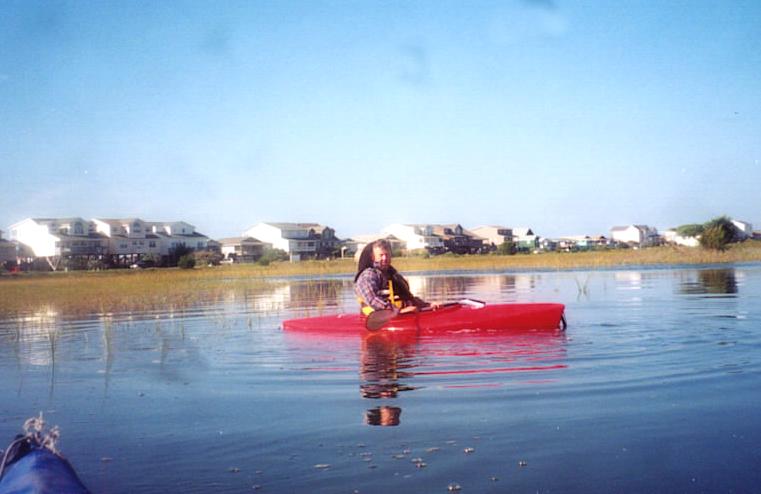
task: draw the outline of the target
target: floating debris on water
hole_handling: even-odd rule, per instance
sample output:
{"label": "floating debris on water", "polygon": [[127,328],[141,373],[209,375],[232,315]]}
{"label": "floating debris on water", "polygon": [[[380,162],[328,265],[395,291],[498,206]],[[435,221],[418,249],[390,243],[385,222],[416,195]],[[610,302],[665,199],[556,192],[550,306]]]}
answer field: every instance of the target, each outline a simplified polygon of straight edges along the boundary
{"label": "floating debris on water", "polygon": [[448,486],[448,491],[453,492],[457,492],[461,490],[461,486],[459,484],[455,483],[450,483]]}
{"label": "floating debris on water", "polygon": [[326,469],[330,468],[331,465],[329,464],[316,464],[315,463],[314,468],[319,469]]}
{"label": "floating debris on water", "polygon": [[499,481],[499,478],[495,476],[491,476],[489,479],[490,481],[495,482]]}
{"label": "floating debris on water", "polygon": [[421,469],[427,467],[427,465],[426,463],[421,461],[422,462],[418,462],[415,464],[417,469],[418,468]]}
{"label": "floating debris on water", "polygon": [[475,452],[475,449],[472,447],[467,447],[465,448],[464,449],[464,453],[469,454]]}
{"label": "floating debris on water", "polygon": [[528,465],[528,462],[524,460],[520,460],[518,463],[518,464],[520,467],[524,467]]}
{"label": "floating debris on water", "polygon": [[412,458],[411,461],[413,463],[422,463],[423,461],[423,459],[419,457],[415,457],[417,458]]}
{"label": "floating debris on water", "polygon": [[430,447],[426,449],[426,452],[430,453],[435,452],[440,450],[440,448],[438,447]]}
{"label": "floating debris on water", "polygon": [[231,467],[227,470],[231,473],[238,473],[240,472],[240,468],[236,467]]}
{"label": "floating debris on water", "polygon": [[396,454],[392,456],[392,458],[397,459],[405,459],[406,457],[406,455],[404,454]]}
{"label": "floating debris on water", "polygon": [[259,490],[263,487],[261,485],[257,484],[256,484],[252,486],[252,489],[255,490]]}

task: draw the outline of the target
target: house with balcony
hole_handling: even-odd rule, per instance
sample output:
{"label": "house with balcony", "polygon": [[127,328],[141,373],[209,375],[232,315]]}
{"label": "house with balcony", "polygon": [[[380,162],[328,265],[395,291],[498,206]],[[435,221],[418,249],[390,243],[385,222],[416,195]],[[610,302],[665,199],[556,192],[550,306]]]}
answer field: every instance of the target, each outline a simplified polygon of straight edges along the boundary
{"label": "house with balcony", "polygon": [[495,225],[489,225],[485,226],[480,226],[470,229],[472,233],[484,239],[485,246],[493,250],[505,242],[513,242],[513,232],[511,228]]}
{"label": "house with balcony", "polygon": [[608,246],[609,242],[607,238],[603,235],[572,235],[561,237],[558,242],[558,250],[569,252],[572,251],[583,251],[603,248]]}
{"label": "house with balcony", "polygon": [[374,233],[372,234],[365,234],[355,235],[342,241],[342,257],[348,257],[353,256],[357,258],[364,248],[369,244],[377,240],[385,240],[390,244],[392,251],[400,251],[406,249],[406,243],[393,235],[385,233]]}
{"label": "house with balcony", "polygon": [[147,223],[151,233],[158,236],[161,240],[161,256],[170,256],[174,250],[181,245],[196,251],[207,250],[209,245],[210,239],[205,235],[197,231],[195,226],[184,221],[162,222],[152,221]]}
{"label": "house with balcony", "polygon": [[129,265],[146,256],[161,258],[169,258],[177,247],[182,245],[193,250],[206,250],[209,241],[208,237],[196,231],[194,226],[183,221],[165,222],[146,221],[139,218],[108,219],[96,218],[93,222],[98,232],[108,238],[108,253],[111,263],[115,265]]}
{"label": "house with balcony", "polygon": [[266,244],[253,237],[232,237],[219,239],[220,251],[223,256],[225,261],[235,263],[251,263],[255,262],[262,257],[264,250],[269,244]]}
{"label": "house with balcony", "polygon": [[442,238],[435,234],[433,225],[427,224],[393,224],[383,228],[383,233],[390,234],[404,242],[408,251],[424,250],[431,254],[440,254],[444,252],[444,244]]}
{"label": "house with balcony", "polygon": [[615,226],[611,228],[611,234],[610,238],[614,242],[626,244],[637,247],[644,247],[656,245],[661,241],[656,228],[645,225],[629,225],[627,226]]}
{"label": "house with balcony", "polygon": [[484,239],[476,234],[465,229],[460,224],[445,224],[443,225],[432,225],[432,230],[434,234],[441,238],[444,245],[444,250],[457,254],[474,254],[482,252],[484,248]]}
{"label": "house with balcony", "polygon": [[128,218],[116,219],[94,218],[93,222],[96,226],[96,230],[108,239],[108,253],[110,264],[118,266],[130,265],[145,256],[152,256],[159,258],[162,253],[162,239],[153,232],[149,223],[139,218]]}
{"label": "house with balcony", "polygon": [[333,256],[338,252],[340,240],[335,236],[335,231],[330,227],[314,223],[261,222],[245,231],[242,236],[255,238],[265,243],[271,244],[272,248],[285,251],[293,262],[305,259],[325,258]]}
{"label": "house with balcony", "polygon": [[10,227],[11,240],[18,242],[31,257],[28,261],[35,259],[43,259],[47,262],[51,269],[56,270],[65,265],[80,263],[85,264],[91,260],[100,260],[107,252],[108,240],[96,230],[94,223],[79,217],[70,218],[28,218],[16,223]]}
{"label": "house with balcony", "polygon": [[513,237],[513,242],[515,245],[517,251],[531,252],[539,247],[539,237],[528,227],[512,227]]}

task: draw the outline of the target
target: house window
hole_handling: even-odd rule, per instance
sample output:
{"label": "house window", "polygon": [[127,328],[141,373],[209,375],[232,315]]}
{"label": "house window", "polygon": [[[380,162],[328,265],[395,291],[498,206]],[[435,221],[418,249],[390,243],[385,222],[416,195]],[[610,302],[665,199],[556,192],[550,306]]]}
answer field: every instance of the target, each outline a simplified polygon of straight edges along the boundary
{"label": "house window", "polygon": [[81,223],[75,223],[74,228],[74,233],[77,234],[81,235],[85,232],[83,232],[83,227]]}
{"label": "house window", "polygon": [[149,243],[149,247],[155,248],[156,246],[156,242],[154,241],[150,241]]}

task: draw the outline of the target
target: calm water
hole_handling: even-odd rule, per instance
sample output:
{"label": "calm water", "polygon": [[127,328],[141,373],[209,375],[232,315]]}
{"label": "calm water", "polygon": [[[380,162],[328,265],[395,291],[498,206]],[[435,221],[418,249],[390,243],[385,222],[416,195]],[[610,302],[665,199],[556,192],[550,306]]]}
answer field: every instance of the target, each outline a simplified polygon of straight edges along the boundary
{"label": "calm water", "polygon": [[59,445],[94,492],[255,492],[398,493],[445,492],[455,483],[465,492],[761,492],[761,265],[725,269],[707,268],[410,277],[413,289],[428,299],[449,300],[467,296],[493,302],[545,301],[566,303],[569,326],[566,333],[466,336],[398,341],[355,337],[317,339],[285,334],[278,327],[284,318],[356,310],[349,279],[292,281],[252,296],[229,292],[227,299],[177,313],[115,314],[75,320],[51,311],[0,322],[0,439],[9,442],[25,418],[41,412],[63,431]]}

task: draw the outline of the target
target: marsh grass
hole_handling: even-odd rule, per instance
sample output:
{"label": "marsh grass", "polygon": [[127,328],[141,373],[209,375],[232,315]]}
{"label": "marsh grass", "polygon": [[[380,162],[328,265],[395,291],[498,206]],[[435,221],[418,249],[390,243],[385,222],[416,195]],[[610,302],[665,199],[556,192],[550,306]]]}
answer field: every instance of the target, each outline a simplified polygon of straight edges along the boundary
{"label": "marsh grass", "polygon": [[206,301],[212,302],[220,299],[232,290],[243,293],[260,290],[277,282],[261,277],[228,277],[227,273],[202,270],[157,269],[141,271],[114,271],[34,274],[27,276],[3,277],[0,281],[0,314],[21,314],[38,311],[45,307],[65,314],[99,314],[128,312],[175,311]]}
{"label": "marsh grass", "polygon": [[[301,276],[316,278],[332,275],[351,275],[356,268],[353,258],[328,261],[276,262],[267,266],[251,265],[232,265],[188,270],[172,269],[153,269],[137,271],[119,270],[96,272],[39,273],[0,277],[0,314],[21,314],[51,308],[66,314],[99,314],[134,311],[180,310],[200,303],[213,302],[233,292],[242,294],[244,298],[287,283],[283,278]],[[468,271],[485,272],[540,269],[559,270],[609,268],[619,266],[701,264],[714,264],[761,261],[761,241],[747,241],[722,251],[682,247],[661,247],[636,250],[631,249],[566,253],[548,253],[506,256],[494,255],[417,257],[396,258],[393,263],[401,272],[432,271]],[[316,301],[335,299],[338,288],[330,284],[318,283],[313,287],[304,288]]]}

